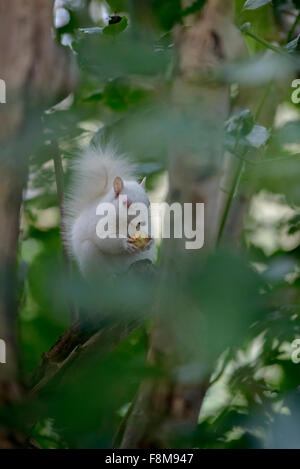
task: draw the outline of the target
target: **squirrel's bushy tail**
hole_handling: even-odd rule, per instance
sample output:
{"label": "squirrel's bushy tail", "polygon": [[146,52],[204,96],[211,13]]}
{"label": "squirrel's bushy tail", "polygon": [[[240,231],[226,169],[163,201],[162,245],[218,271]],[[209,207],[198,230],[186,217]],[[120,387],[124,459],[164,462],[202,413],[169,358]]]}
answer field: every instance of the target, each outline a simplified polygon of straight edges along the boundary
{"label": "squirrel's bushy tail", "polygon": [[75,221],[85,207],[95,200],[104,196],[112,186],[114,178],[118,176],[126,180],[130,180],[134,179],[135,167],[124,155],[118,155],[116,150],[113,145],[99,145],[90,147],[82,154],[74,159],[72,166],[72,173],[71,183],[64,200],[64,235],[67,246],[72,227]]}

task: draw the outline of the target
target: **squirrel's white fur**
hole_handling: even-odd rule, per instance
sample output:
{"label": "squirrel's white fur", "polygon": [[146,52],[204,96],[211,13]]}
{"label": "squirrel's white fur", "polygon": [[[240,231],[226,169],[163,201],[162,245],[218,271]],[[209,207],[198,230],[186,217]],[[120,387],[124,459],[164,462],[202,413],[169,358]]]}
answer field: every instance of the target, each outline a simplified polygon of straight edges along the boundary
{"label": "squirrel's white fur", "polygon": [[[153,260],[154,252],[154,247],[151,241],[146,249],[142,250],[133,245],[128,238],[101,239],[97,236],[96,227],[100,217],[96,214],[96,210],[101,202],[109,202],[116,205],[119,194],[127,195],[129,202],[141,202],[149,206],[149,201],[143,185],[135,181],[135,168],[125,156],[119,155],[112,146],[90,147],[85,153],[78,157],[73,165],[73,175],[70,187],[65,199],[64,208],[64,241],[69,252],[76,260],[83,274],[88,277],[100,274],[113,273],[125,270],[135,261],[143,259]],[[117,180],[121,185],[118,194],[115,184]]]}

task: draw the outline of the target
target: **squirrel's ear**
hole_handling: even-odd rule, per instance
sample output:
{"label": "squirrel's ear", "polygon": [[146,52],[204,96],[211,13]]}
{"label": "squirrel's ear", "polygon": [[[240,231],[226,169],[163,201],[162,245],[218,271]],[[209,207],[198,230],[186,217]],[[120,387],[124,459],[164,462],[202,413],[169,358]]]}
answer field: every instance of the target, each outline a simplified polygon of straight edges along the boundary
{"label": "squirrel's ear", "polygon": [[140,184],[143,189],[145,189],[146,183],[146,178],[145,176]]}
{"label": "squirrel's ear", "polygon": [[116,197],[118,197],[124,186],[123,181],[120,177],[116,177],[113,182],[113,186]]}

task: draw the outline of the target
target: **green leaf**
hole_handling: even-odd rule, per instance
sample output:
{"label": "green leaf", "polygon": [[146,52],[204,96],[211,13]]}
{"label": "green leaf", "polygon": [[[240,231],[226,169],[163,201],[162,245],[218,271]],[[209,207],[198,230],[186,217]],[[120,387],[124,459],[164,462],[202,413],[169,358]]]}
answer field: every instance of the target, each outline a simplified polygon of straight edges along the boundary
{"label": "green leaf", "polygon": [[275,136],[279,139],[281,145],[293,143],[298,144],[300,143],[300,120],[296,120],[294,121],[290,121],[286,123],[282,126],[276,130]]}
{"label": "green leaf", "polygon": [[241,111],[236,112],[226,121],[225,126],[227,132],[237,137],[241,137],[250,133],[253,127],[254,123],[254,118],[252,114],[249,109],[246,109]]}
{"label": "green leaf", "polygon": [[189,7],[185,8],[182,12],[182,16],[186,16],[197,12],[201,11],[205,5],[207,1],[208,0],[195,0]]}
{"label": "green leaf", "polygon": [[300,0],[293,0],[294,7],[298,9],[300,9]]}
{"label": "green leaf", "polygon": [[254,118],[250,110],[246,109],[235,113],[226,121],[225,126],[226,131],[225,138],[225,145],[228,150],[234,153],[237,151],[237,144],[240,146],[250,147],[258,149],[266,143],[270,136],[270,134],[265,127],[258,125],[254,125]]}
{"label": "green leaf", "polygon": [[108,3],[112,11],[125,11],[126,9],[127,4],[126,0],[108,0]]}
{"label": "green leaf", "polygon": [[89,28],[79,28],[78,30],[80,33],[92,35],[90,34],[102,34],[103,32],[103,28],[99,27],[91,27]]}
{"label": "green leaf", "polygon": [[[144,37],[139,40],[133,39],[132,36],[124,32],[121,39],[110,34],[85,34],[80,36],[74,44],[74,48],[77,53],[77,58],[80,68],[86,72],[90,73],[98,79],[111,79],[132,74],[135,75],[151,75],[159,73],[163,73],[170,61],[173,51],[169,49],[166,51],[156,50],[154,41],[152,37],[147,41]],[[117,26],[112,24],[110,27]]]}
{"label": "green leaf", "polygon": [[269,3],[271,3],[272,0],[247,0],[244,5],[244,10],[253,10],[261,7]]}
{"label": "green leaf", "polygon": [[97,102],[102,100],[103,98],[103,90],[94,90],[82,98],[84,102],[85,101],[95,101]]}
{"label": "green leaf", "polygon": [[119,78],[108,82],[108,83],[105,89],[104,101],[105,105],[106,105],[115,111],[125,111],[128,107],[128,97],[130,92],[129,85],[123,80]]}
{"label": "green leaf", "polygon": [[255,125],[252,130],[246,137],[245,139],[250,146],[255,148],[259,148],[266,144],[270,136],[270,134],[268,130],[264,127],[259,125]]}
{"label": "green leaf", "polygon": [[[205,364],[214,359],[228,347],[237,345],[248,335],[250,326],[259,318],[260,310],[259,306],[260,300],[258,293],[263,284],[260,277],[251,269],[245,260],[228,251],[217,251],[206,259],[205,263],[201,266],[194,265],[194,269],[186,275],[184,287],[186,296],[195,308],[188,307],[184,315],[177,314],[175,322],[169,326],[177,331],[173,337],[178,337],[183,354],[188,351],[191,355],[203,359]],[[177,294],[171,282],[169,289],[173,288],[174,294],[172,308],[168,309],[166,316],[171,315],[171,311],[179,312],[182,307],[180,297],[181,293]],[[210,293],[214,290],[219,292],[216,296]],[[227,273],[230,265],[230,277]]]}
{"label": "green leaf", "polygon": [[164,0],[163,2],[160,0],[152,0],[152,7],[154,14],[157,18],[158,22],[165,30],[169,31],[176,23],[180,22],[181,17],[182,13],[180,0]]}
{"label": "green leaf", "polygon": [[288,52],[292,53],[300,50],[300,33],[296,38],[289,42],[285,47],[288,51]]}
{"label": "green leaf", "polygon": [[183,17],[201,11],[205,5],[207,0],[195,0],[191,5],[187,7],[182,9],[180,0],[152,0],[151,7],[158,21],[165,30],[169,31],[176,23],[180,23]]}
{"label": "green leaf", "polygon": [[236,82],[244,85],[253,87],[261,85],[275,79],[286,79],[289,75],[297,70],[299,66],[298,60],[292,59],[288,52],[284,55],[274,54],[257,54],[245,60],[241,60],[234,63],[226,64],[221,73],[224,80],[228,82]]}
{"label": "green leaf", "polygon": [[137,86],[130,82],[131,81],[121,77],[111,80],[109,80],[104,90],[103,95],[103,101],[105,105],[109,107],[115,111],[125,111],[131,106],[136,105],[140,103],[149,95],[149,91],[139,86]]}
{"label": "green leaf", "polygon": [[124,15],[121,20],[122,21],[120,21],[116,23],[110,24],[103,28],[103,34],[110,35],[117,35],[124,31],[128,25],[128,20]]}
{"label": "green leaf", "polygon": [[295,158],[281,158],[277,161],[273,160],[269,162],[267,159],[252,167],[248,166],[246,174],[246,178],[251,186],[252,190],[257,192],[263,189],[276,194],[280,193],[283,194],[288,202],[294,205],[299,205],[300,201],[299,170],[299,158],[295,157]]}

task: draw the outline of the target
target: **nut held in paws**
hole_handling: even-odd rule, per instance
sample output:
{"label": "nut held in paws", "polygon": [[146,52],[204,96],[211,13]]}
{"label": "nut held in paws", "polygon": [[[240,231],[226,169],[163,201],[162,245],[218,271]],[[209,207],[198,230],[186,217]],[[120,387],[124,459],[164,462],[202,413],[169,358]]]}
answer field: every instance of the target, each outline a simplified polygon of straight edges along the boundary
{"label": "nut held in paws", "polygon": [[141,248],[145,247],[146,245],[150,240],[151,239],[146,232],[142,231],[138,231],[131,237],[133,244],[138,247]]}

